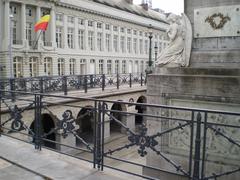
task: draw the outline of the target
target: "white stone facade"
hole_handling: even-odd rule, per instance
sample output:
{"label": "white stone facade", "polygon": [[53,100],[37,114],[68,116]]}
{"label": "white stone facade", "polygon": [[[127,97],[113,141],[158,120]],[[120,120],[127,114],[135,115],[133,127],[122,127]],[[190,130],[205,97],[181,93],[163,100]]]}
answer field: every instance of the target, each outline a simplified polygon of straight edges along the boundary
{"label": "white stone facade", "polygon": [[[136,73],[144,72],[149,58],[149,25],[153,25],[153,38],[152,42],[153,58],[154,60],[154,47],[158,46],[158,52],[167,45],[168,42],[164,31],[167,29],[168,25],[165,21],[163,14],[157,13],[152,10],[145,10],[140,6],[136,6],[139,13],[135,13],[115,7],[110,6],[102,3],[84,0],[0,0],[0,39],[2,43],[0,45],[0,63],[1,67],[0,74],[0,78],[13,77],[26,77],[83,74],[91,74]],[[40,32],[34,33],[34,26],[41,16],[48,13],[52,16],[47,31],[41,34],[40,40],[36,44],[36,40]],[[127,4],[127,0],[121,0],[125,5]],[[131,3],[129,7],[136,8]],[[9,51],[12,51],[12,59]],[[11,63],[12,65],[12,76],[11,73]],[[9,18],[12,13],[13,18]],[[12,43],[9,42],[12,38]]]}

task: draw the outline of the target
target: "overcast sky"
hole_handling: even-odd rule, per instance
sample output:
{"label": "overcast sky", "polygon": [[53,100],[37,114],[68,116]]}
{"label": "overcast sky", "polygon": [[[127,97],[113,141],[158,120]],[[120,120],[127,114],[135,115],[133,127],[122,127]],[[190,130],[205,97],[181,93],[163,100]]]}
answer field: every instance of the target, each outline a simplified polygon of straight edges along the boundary
{"label": "overcast sky", "polygon": [[[175,13],[176,14],[181,14],[184,10],[184,0],[152,0],[153,9],[154,8],[159,8],[165,11],[166,13],[171,12]],[[143,1],[141,0],[134,0],[132,1],[136,4],[139,4]]]}

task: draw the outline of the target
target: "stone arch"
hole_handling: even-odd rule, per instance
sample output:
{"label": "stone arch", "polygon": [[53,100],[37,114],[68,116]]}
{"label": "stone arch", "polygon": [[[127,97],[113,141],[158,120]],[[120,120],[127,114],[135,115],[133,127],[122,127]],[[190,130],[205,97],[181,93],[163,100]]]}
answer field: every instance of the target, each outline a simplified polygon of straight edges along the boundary
{"label": "stone arch", "polygon": [[[94,131],[94,121],[95,115],[93,110],[93,106],[88,105],[88,106],[83,107],[79,112],[77,116],[76,123],[79,127],[79,129],[77,131],[78,136],[79,136],[84,139],[88,143],[93,141]],[[79,146],[81,145],[81,140],[80,142],[78,138],[76,138],[76,145]]]}
{"label": "stone arch", "polygon": [[[144,122],[144,118],[141,114],[145,113],[146,111],[146,106],[136,105],[135,107],[135,111],[136,109],[138,114],[136,115],[135,116],[135,125],[140,125]],[[137,103],[147,103],[147,100],[145,96],[141,96],[137,99]]]}
{"label": "stone arch", "polygon": [[[110,133],[113,132],[122,132],[122,126],[114,120],[112,119],[110,119]],[[125,104],[121,103],[120,104],[120,100],[118,104],[117,102],[112,105],[111,110],[121,111],[123,112],[127,112],[127,109]],[[125,124],[126,124],[126,115],[121,114],[123,113],[117,112],[111,112],[111,115],[121,122]]]}
{"label": "stone arch", "polygon": [[[45,113],[41,115],[41,120],[42,134],[44,134],[48,133],[53,129],[55,128],[55,123],[54,118],[49,114]],[[56,149],[56,143],[51,142],[44,140],[43,141],[43,145],[50,148]],[[45,137],[47,139],[52,141],[56,141],[56,133],[54,132],[50,134]],[[34,133],[35,131],[35,120],[31,123],[30,128]]]}

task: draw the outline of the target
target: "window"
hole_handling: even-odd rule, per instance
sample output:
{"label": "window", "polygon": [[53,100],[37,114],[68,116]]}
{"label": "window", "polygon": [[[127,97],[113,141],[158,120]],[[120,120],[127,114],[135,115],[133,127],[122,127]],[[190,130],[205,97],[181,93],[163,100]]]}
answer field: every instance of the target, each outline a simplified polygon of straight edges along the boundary
{"label": "window", "polygon": [[145,54],[148,54],[148,40],[145,40],[145,49],[144,47],[145,51]]}
{"label": "window", "polygon": [[90,59],[89,69],[89,73],[92,74],[96,74],[96,66],[95,59]]}
{"label": "window", "polygon": [[80,59],[80,74],[82,75],[86,74],[86,60],[84,59]]}
{"label": "window", "polygon": [[106,30],[110,30],[110,25],[108,24],[106,24],[105,27]]}
{"label": "window", "polygon": [[74,41],[73,37],[74,39],[73,35],[74,29],[72,28],[68,28],[67,39],[68,44],[68,48],[69,48],[73,49],[74,47]]}
{"label": "window", "polygon": [[85,35],[84,34],[84,30],[78,30],[78,41],[79,47],[82,51],[84,48],[84,41]]}
{"label": "window", "polygon": [[120,43],[121,52],[125,52],[125,37],[123,36],[121,36]]}
{"label": "window", "polygon": [[134,35],[137,35],[137,31],[135,29],[133,32]]}
{"label": "window", "polygon": [[14,57],[13,62],[13,69],[14,77],[17,78],[23,77],[23,58],[21,57]]}
{"label": "window", "polygon": [[140,31],[139,34],[141,37],[143,35],[142,31]]}
{"label": "window", "polygon": [[38,58],[36,57],[30,57],[29,62],[29,67],[30,77],[34,77],[38,76]]}
{"label": "window", "polygon": [[56,27],[56,40],[57,48],[63,48],[62,39],[63,38],[62,35],[62,27]]}
{"label": "window", "polygon": [[104,72],[103,73],[104,64],[104,60],[99,60],[99,74],[103,74]]}
{"label": "window", "polygon": [[117,26],[113,26],[113,31],[118,31],[118,27]]}
{"label": "window", "polygon": [[78,24],[80,25],[84,25],[84,19],[78,18]]}
{"label": "window", "polygon": [[128,53],[131,53],[131,37],[128,37],[127,40],[127,49]]}
{"label": "window", "polygon": [[162,50],[162,42],[159,42],[159,49],[158,47],[160,53]]}
{"label": "window", "polygon": [[16,21],[12,21],[12,38],[13,44],[17,44],[17,22]]}
{"label": "window", "polygon": [[88,21],[88,25],[89,27],[93,27],[93,21]]}
{"label": "window", "polygon": [[111,74],[112,72],[112,61],[111,60],[107,60],[107,74]]}
{"label": "window", "polygon": [[139,41],[139,48],[140,54],[143,54],[143,40],[141,38]]}
{"label": "window", "polygon": [[110,34],[106,34],[106,48],[109,53],[110,51],[110,41],[111,35]]}
{"label": "window", "polygon": [[121,27],[121,31],[120,29],[121,33],[122,33],[126,32],[125,31],[123,27]]}
{"label": "window", "polygon": [[17,14],[17,7],[13,5],[12,6],[11,4],[10,9],[11,14]]}
{"label": "window", "polygon": [[58,61],[58,75],[60,76],[64,75],[65,71],[65,60],[63,58],[59,58]]}
{"label": "window", "polygon": [[88,31],[88,45],[89,49],[93,51],[94,49],[94,40],[93,42],[94,36],[94,32],[92,31]]}
{"label": "window", "polygon": [[51,57],[48,57],[44,58],[44,74],[47,76],[51,76],[52,74],[52,58]]}
{"label": "window", "polygon": [[67,20],[69,24],[70,23],[73,24],[74,22],[74,17],[70,16],[69,15]]}
{"label": "window", "polygon": [[138,61],[135,61],[134,68],[134,73],[139,73],[139,70]]}
{"label": "window", "polygon": [[102,27],[102,23],[97,22],[99,23],[97,23],[97,28],[101,29]]}
{"label": "window", "polygon": [[26,10],[26,16],[32,16],[32,9],[29,7],[27,7]]}
{"label": "window", "polygon": [[133,41],[133,46],[134,52],[136,55],[137,51],[137,38],[134,38]]}
{"label": "window", "polygon": [[115,73],[118,74],[119,72],[119,60],[115,60]]}
{"label": "window", "polygon": [[123,60],[122,63],[122,73],[125,74],[126,74],[126,60]]}
{"label": "window", "polygon": [[131,29],[127,29],[127,33],[130,34],[131,34]]}
{"label": "window", "polygon": [[70,59],[69,62],[69,67],[70,75],[74,75],[75,73],[76,64],[76,60],[74,59]]}
{"label": "window", "polygon": [[30,47],[32,44],[32,23],[28,23],[27,21],[26,26],[26,39],[28,40]]}
{"label": "window", "polygon": [[42,9],[42,11],[41,15],[44,16],[45,15],[49,15],[50,14],[50,10],[48,9]]}
{"label": "window", "polygon": [[103,50],[102,43],[102,33],[98,32],[97,35],[97,48],[100,52],[101,51]]}
{"label": "window", "polygon": [[63,14],[56,14],[56,21],[62,22],[63,20]]}
{"label": "window", "polygon": [[113,44],[114,52],[118,52],[118,35],[114,35]]}

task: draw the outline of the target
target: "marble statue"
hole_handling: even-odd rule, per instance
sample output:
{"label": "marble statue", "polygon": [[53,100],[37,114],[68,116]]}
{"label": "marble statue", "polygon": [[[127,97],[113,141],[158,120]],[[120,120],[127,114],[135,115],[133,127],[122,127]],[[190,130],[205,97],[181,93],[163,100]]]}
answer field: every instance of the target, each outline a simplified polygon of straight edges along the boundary
{"label": "marble statue", "polygon": [[189,65],[190,55],[191,51],[192,35],[192,31],[191,24],[187,16],[183,13],[181,17],[173,14],[170,14],[167,19],[170,24],[169,28],[167,31],[167,36],[168,34],[170,40],[169,44],[160,54],[156,62],[156,66],[160,67],[164,66],[165,67],[188,67]]}

